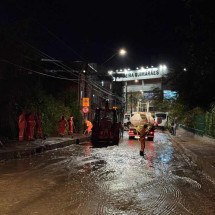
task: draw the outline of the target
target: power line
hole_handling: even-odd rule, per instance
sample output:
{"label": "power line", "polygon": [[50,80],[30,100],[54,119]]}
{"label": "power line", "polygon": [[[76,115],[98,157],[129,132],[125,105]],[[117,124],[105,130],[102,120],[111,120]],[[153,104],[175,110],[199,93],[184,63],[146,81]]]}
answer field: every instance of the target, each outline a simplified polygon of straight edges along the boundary
{"label": "power line", "polygon": [[77,80],[79,79],[71,79],[64,77],[58,77],[46,74],[47,73],[43,73],[27,68],[22,66],[14,63],[10,61],[3,59],[0,60],[2,62],[4,62],[20,68],[24,70],[28,71],[41,75],[54,78],[64,80],[73,81],[77,83]]}
{"label": "power line", "polygon": [[66,65],[62,63],[56,62],[53,60],[57,60],[43,52],[30,44],[24,41],[22,41],[24,44],[30,47],[35,50],[36,53],[40,55],[38,56],[46,57],[54,61],[52,63],[64,69],[68,72],[73,74],[74,76],[78,77],[78,75],[74,73],[78,73],[78,71],[72,69]]}
{"label": "power line", "polygon": [[[23,43],[27,45],[30,47],[40,54],[40,56],[44,56],[49,58],[50,59],[55,60],[55,59],[41,51],[35,47],[30,44],[26,42]],[[72,72],[73,71],[75,71],[77,74],[77,71],[73,70],[71,72],[71,68],[62,63],[59,63],[55,61],[53,61],[53,63],[59,66],[69,72],[74,74],[75,76],[79,78],[80,77]],[[111,96],[113,96],[117,98],[116,94],[111,93],[111,92],[106,90],[105,88],[99,86],[94,82],[90,81],[91,84],[95,87],[96,87],[101,90],[105,93]],[[86,85],[87,82],[86,79],[85,81],[84,79]],[[84,67],[83,67],[81,72],[83,71]],[[121,99],[119,96],[118,99]],[[92,66],[91,68],[93,68]],[[97,71],[96,69],[95,71]],[[89,67],[89,64],[88,65]]]}

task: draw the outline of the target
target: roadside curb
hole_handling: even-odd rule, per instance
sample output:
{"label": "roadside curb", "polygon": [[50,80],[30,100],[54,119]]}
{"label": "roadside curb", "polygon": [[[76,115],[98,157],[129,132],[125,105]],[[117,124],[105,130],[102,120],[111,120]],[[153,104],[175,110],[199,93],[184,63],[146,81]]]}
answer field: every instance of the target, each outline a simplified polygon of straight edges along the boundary
{"label": "roadside curb", "polygon": [[180,144],[180,142],[179,138],[175,137],[177,138],[170,137],[173,142],[175,142],[180,149],[180,150],[184,152],[189,159],[193,162],[206,174],[211,178],[214,180],[215,180],[215,164],[213,165],[214,164],[210,162],[210,156],[200,156],[196,154],[192,151],[184,146],[185,145]]}
{"label": "roadside curb", "polygon": [[64,141],[60,142],[52,143],[53,144],[47,143],[40,145],[26,146],[26,148],[22,149],[8,150],[0,153],[0,161],[2,161],[14,159],[19,159],[25,157],[30,157],[33,155],[35,155],[41,153],[45,151],[52,150],[57,148],[61,148],[74,144],[78,144],[85,141],[89,141],[90,139],[90,137],[84,137],[80,138],[77,138]]}

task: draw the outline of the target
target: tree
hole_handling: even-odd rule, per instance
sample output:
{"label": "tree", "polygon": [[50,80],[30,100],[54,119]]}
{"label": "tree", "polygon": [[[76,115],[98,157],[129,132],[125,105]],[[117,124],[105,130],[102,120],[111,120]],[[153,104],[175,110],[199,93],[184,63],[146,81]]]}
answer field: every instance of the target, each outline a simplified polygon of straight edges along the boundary
{"label": "tree", "polygon": [[215,93],[214,95],[213,90],[215,83],[215,43],[213,38],[215,37],[215,24],[214,13],[213,8],[209,1],[197,0],[185,0],[189,13],[190,17],[190,21],[189,30],[187,30],[187,26],[183,27],[186,33],[184,36],[184,41],[188,41],[189,44],[186,49],[186,55],[184,61],[177,65],[175,67],[168,75],[168,80],[171,87],[179,93],[181,102],[187,105],[190,109],[196,107],[201,107],[205,109],[209,108],[211,103],[215,101]]}

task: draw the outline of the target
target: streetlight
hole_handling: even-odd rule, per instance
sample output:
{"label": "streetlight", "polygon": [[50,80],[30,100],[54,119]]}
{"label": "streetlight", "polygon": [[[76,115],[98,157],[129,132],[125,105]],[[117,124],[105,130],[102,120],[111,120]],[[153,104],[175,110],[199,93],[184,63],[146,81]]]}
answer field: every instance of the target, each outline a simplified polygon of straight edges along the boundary
{"label": "streetlight", "polygon": [[115,56],[117,55],[124,56],[128,53],[127,52],[124,48],[122,48],[120,49],[110,57],[101,64],[101,66],[102,66],[110,60]]}
{"label": "streetlight", "polygon": [[[103,62],[101,65],[102,66],[109,61],[114,57],[117,55],[121,56],[125,56],[127,53],[127,51],[123,48],[120,49],[115,53]],[[108,71],[108,74],[114,77],[115,78],[114,80],[115,84],[114,84],[116,88],[116,77],[117,79],[116,75],[116,71],[114,72],[114,76],[113,75],[113,71]],[[116,97],[115,100],[114,104],[116,107]]]}

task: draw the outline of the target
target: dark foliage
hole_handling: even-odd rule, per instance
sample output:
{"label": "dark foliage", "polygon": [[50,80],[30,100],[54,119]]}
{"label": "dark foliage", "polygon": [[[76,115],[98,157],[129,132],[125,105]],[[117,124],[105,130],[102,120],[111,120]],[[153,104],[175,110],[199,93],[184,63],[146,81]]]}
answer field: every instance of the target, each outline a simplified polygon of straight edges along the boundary
{"label": "dark foliage", "polygon": [[208,109],[211,103],[215,102],[215,95],[213,91],[215,84],[215,40],[214,42],[215,34],[215,20],[213,8],[210,1],[196,0],[187,0],[185,2],[190,15],[190,25],[185,27],[184,28],[184,49],[186,54],[178,65],[174,65],[174,69],[170,72],[167,78],[170,82],[171,87],[175,90],[179,92],[180,98],[182,102],[191,108],[197,107],[201,107],[204,109]]}

